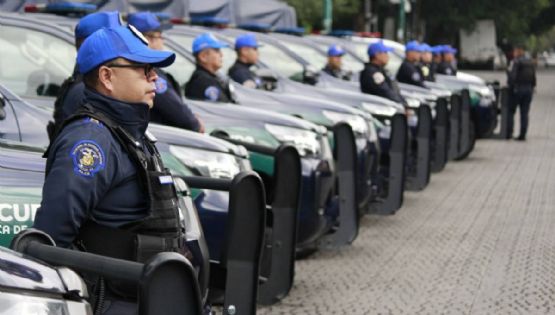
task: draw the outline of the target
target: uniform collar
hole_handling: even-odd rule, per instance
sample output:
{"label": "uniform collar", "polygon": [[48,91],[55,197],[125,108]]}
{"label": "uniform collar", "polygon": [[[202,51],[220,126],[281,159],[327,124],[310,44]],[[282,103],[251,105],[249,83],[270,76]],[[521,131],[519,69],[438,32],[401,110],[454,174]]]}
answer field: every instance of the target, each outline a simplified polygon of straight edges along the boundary
{"label": "uniform collar", "polygon": [[136,139],[138,140],[142,138],[148,126],[148,123],[150,118],[148,105],[144,103],[129,103],[120,101],[101,94],[86,87],[84,92],[85,96],[84,102],[89,104],[96,110],[106,115],[116,123],[120,125]]}
{"label": "uniform collar", "polygon": [[235,63],[235,64],[239,65],[249,68],[254,64],[245,63],[241,61],[238,58]]}
{"label": "uniform collar", "polygon": [[209,75],[213,77],[217,77],[215,73],[212,73],[205,68],[199,64],[197,64],[196,69],[198,71],[204,72]]}

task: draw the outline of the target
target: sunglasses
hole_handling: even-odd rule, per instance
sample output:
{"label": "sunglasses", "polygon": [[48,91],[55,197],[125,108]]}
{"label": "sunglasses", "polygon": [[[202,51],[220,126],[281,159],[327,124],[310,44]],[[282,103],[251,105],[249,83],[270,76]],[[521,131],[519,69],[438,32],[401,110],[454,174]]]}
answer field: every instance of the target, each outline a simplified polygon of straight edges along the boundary
{"label": "sunglasses", "polygon": [[146,77],[149,77],[150,72],[155,68],[150,64],[109,64],[105,66],[109,68],[130,68],[137,69],[142,68]]}

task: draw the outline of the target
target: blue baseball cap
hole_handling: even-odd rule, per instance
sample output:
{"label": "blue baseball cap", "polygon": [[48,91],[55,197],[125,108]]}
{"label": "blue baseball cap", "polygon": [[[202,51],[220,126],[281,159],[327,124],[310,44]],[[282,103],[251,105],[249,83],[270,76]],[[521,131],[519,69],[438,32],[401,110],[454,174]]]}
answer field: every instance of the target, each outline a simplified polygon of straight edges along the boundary
{"label": "blue baseball cap", "polygon": [[426,43],[422,43],[421,46],[421,51],[424,52],[433,52],[433,50],[431,46]]}
{"label": "blue baseball cap", "polygon": [[443,51],[443,45],[436,45],[438,46],[433,46],[432,49],[432,53],[436,55],[438,55],[442,53]]}
{"label": "blue baseball cap", "polygon": [[257,48],[260,46],[257,41],[255,34],[249,33],[250,34],[246,34],[238,36],[235,41],[235,49],[239,49],[245,47]]}
{"label": "blue baseball cap", "polygon": [[394,50],[393,49],[393,48],[386,46],[385,45],[382,40],[379,41],[369,45],[368,48],[368,55],[372,57],[373,56],[379,53],[386,53]]}
{"label": "blue baseball cap", "polygon": [[139,12],[137,13],[133,13],[127,16],[127,23],[132,25],[138,30],[143,33],[154,31],[161,31],[169,29],[173,26],[168,23],[161,24],[157,16],[150,12]]}
{"label": "blue baseball cap", "polygon": [[212,33],[203,33],[195,38],[192,44],[193,55],[194,54],[198,53],[203,50],[210,48],[217,49],[229,47],[227,43],[220,41],[216,38],[214,36]]}
{"label": "blue baseball cap", "polygon": [[414,41],[409,41],[405,46],[405,51],[407,52],[411,51],[422,52],[422,45],[417,42],[419,41],[412,40]]}
{"label": "blue baseball cap", "polygon": [[88,37],[81,46],[77,54],[77,63],[80,74],[85,74],[102,64],[119,57],[123,58],[136,63],[151,64],[155,67],[165,67],[171,65],[175,59],[175,54],[168,51],[159,51],[148,48],[148,43],[141,33],[131,26],[126,27],[104,28],[98,30]]}
{"label": "blue baseball cap", "polygon": [[102,28],[110,28],[119,27],[123,25],[120,15],[118,11],[110,11],[108,12],[100,12],[92,13],[87,15],[81,19],[79,21],[75,28],[75,38],[82,39],[86,38],[96,31]]}
{"label": "blue baseball cap", "polygon": [[345,53],[345,51],[341,46],[337,45],[333,45],[331,46],[330,46],[327,52],[327,55],[331,57],[340,56],[344,55]]}
{"label": "blue baseball cap", "polygon": [[443,48],[442,53],[447,54],[456,54],[458,50],[454,48],[449,45],[444,45]]}

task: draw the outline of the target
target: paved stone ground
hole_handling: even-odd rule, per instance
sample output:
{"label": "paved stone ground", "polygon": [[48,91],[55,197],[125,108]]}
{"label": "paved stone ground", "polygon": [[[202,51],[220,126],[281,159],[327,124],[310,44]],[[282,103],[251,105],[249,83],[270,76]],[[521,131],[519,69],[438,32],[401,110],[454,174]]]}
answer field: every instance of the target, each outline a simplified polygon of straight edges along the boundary
{"label": "paved stone ground", "polygon": [[[430,184],[424,192],[406,194],[405,205],[394,217],[369,216],[363,218],[360,236],[351,246],[335,251],[322,251],[303,261],[298,261],[295,285],[289,296],[279,304],[259,309],[259,314],[555,314],[555,159],[555,87],[555,72],[541,72],[539,76],[539,87],[533,104],[528,142],[523,143],[512,141],[480,140],[467,161],[449,163],[443,172],[433,176]],[[504,78],[502,73],[479,73],[488,78]]]}

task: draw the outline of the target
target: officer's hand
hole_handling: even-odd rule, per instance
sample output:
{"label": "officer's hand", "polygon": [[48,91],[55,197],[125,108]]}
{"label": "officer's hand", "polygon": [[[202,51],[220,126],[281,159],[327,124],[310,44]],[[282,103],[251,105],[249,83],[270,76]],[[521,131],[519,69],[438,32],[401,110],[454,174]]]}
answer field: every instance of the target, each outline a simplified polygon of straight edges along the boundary
{"label": "officer's hand", "polygon": [[198,132],[201,133],[205,133],[205,127],[203,121],[197,117],[198,123],[199,123],[199,127]]}

